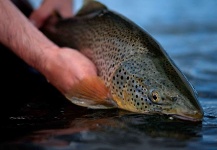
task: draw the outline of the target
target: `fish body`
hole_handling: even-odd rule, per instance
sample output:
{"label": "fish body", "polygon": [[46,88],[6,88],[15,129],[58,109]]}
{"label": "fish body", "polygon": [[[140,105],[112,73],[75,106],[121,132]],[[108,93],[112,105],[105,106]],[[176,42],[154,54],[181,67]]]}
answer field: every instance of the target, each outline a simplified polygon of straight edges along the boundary
{"label": "fish body", "polygon": [[[72,18],[62,20],[53,26],[52,32],[44,32],[48,37],[59,45],[70,47],[80,50],[85,55],[93,61],[97,68],[99,76],[102,80],[109,92],[107,100],[111,102],[109,107],[117,107],[126,110],[138,113],[151,114],[166,114],[186,120],[199,121],[203,118],[203,111],[198,101],[196,92],[183,74],[156,40],[142,28],[123,16],[110,10],[105,6],[99,2],[91,1],[82,7],[82,9]],[[99,105],[88,103],[88,96],[84,97],[75,96],[71,95],[66,97],[72,102],[76,104],[92,108],[107,108],[107,105]]]}

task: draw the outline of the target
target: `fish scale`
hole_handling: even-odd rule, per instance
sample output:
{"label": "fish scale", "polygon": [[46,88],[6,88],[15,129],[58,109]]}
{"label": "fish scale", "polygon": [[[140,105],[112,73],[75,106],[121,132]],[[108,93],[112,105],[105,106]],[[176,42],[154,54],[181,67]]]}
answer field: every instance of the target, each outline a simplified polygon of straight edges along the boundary
{"label": "fish scale", "polygon": [[[48,30],[44,32],[49,38],[59,45],[71,47],[79,50],[85,55],[93,61],[97,68],[99,77],[101,78],[111,94],[110,100],[114,102],[112,106],[138,113],[151,114],[167,114],[182,119],[194,121],[200,121],[203,117],[203,111],[197,99],[197,96],[195,91],[184,75],[154,38],[143,29],[128,19],[119,14],[109,10],[107,7],[100,3],[95,1],[91,1],[84,5],[75,17],[59,21],[53,26],[54,30],[50,31]],[[89,99],[87,95],[85,95],[85,100],[75,96],[68,98],[72,103],[76,103],[74,99],[78,100],[82,106],[98,108],[85,102]],[[95,87],[89,86],[85,89],[91,89],[90,92]],[[101,108],[102,104],[98,107]],[[77,90],[76,92],[81,92]]]}

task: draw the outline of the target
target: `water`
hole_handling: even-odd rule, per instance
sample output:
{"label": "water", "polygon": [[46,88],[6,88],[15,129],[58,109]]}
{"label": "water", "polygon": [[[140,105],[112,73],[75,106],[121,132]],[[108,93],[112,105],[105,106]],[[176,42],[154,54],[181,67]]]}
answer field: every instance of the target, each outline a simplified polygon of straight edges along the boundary
{"label": "water", "polygon": [[[138,1],[125,0],[113,1],[105,0],[104,3],[112,9],[123,14],[144,28],[161,44],[177,65],[181,69],[198,92],[200,102],[204,110],[205,114],[203,121],[198,123],[187,122],[168,118],[168,116],[152,116],[131,114],[118,110],[89,110],[85,108],[75,106],[64,101],[66,100],[53,89],[48,93],[40,91],[32,96],[28,97],[30,100],[26,102],[15,112],[5,116],[1,123],[0,130],[2,134],[1,138],[0,149],[16,149],[62,150],[77,149],[81,150],[86,149],[90,150],[101,149],[105,150],[152,149],[203,149],[212,150],[217,149],[217,54],[217,18],[217,0],[211,0],[207,1],[201,0],[185,0],[181,1],[173,0],[167,0],[166,3],[160,0],[136,0]],[[76,3],[76,10],[80,7],[81,3],[77,0]]]}

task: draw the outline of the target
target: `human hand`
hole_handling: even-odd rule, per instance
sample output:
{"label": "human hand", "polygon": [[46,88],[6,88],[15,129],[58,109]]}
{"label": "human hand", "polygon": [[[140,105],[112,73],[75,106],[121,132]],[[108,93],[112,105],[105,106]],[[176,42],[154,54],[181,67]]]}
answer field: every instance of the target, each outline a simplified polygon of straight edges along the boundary
{"label": "human hand", "polygon": [[56,11],[61,15],[61,17],[65,18],[69,17],[73,15],[73,7],[72,0],[44,0],[41,6],[31,14],[29,18],[32,23],[38,28],[40,28],[45,22],[52,14],[55,10]]}
{"label": "human hand", "polygon": [[64,94],[69,93],[73,86],[77,83],[83,79],[85,79],[91,77],[95,77],[97,76],[97,72],[94,64],[87,58],[78,51],[73,49],[67,48],[57,48],[57,51],[56,48],[53,52],[51,51],[46,61],[45,62],[45,66],[44,72],[45,76],[49,82],[53,85],[60,91]]}

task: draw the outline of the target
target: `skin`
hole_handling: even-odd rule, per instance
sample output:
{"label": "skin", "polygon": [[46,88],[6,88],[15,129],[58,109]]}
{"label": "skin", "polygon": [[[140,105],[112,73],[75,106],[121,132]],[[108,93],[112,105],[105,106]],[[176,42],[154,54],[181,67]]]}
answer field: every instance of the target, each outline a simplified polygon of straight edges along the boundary
{"label": "skin", "polygon": [[[63,47],[59,47],[43,35],[10,1],[2,0],[4,1],[0,1],[0,21],[1,19],[0,27],[0,42],[6,46],[13,51],[16,55],[22,59],[28,64],[37,70],[46,77],[48,81],[58,89],[61,93],[66,93],[79,81],[90,76],[97,76],[95,67],[93,63],[83,55],[74,49]],[[72,10],[71,8],[63,9],[65,6],[62,1],[57,0],[51,4],[51,0],[48,0],[43,3],[41,7],[32,14],[30,18],[34,22],[37,27],[40,27],[53,11],[56,10],[60,12],[65,17],[72,14],[68,13]],[[49,9],[46,8],[49,4]],[[67,0],[69,4],[71,1]]]}
{"label": "skin", "polygon": [[60,0],[62,1],[56,0],[44,0],[41,6],[32,13],[29,18],[32,23],[38,28],[40,28],[50,16],[54,11],[60,12],[58,13],[64,18],[70,17],[74,14],[71,13],[73,12],[72,8],[73,4],[72,0]]}

